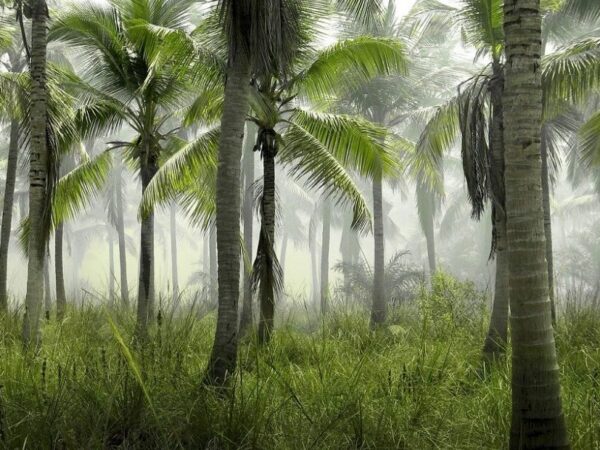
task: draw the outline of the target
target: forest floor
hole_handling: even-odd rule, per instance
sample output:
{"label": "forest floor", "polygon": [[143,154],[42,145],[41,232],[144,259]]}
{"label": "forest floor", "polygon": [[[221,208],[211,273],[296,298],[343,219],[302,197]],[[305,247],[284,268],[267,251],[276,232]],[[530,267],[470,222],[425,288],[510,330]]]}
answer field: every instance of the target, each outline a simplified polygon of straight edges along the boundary
{"label": "forest floor", "polygon": [[[281,322],[269,347],[259,349],[248,335],[239,350],[239,368],[228,392],[220,393],[200,385],[211,346],[214,330],[214,313],[199,317],[198,313],[182,314],[175,318],[167,316],[153,326],[151,339],[141,352],[129,344],[134,324],[134,315],[102,306],[72,308],[62,324],[52,320],[43,326],[43,345],[36,354],[24,354],[20,342],[20,325],[16,315],[3,319],[0,349],[0,446],[12,449],[188,448],[233,449],[500,449],[506,447],[510,418],[510,373],[508,359],[488,368],[482,365],[481,350],[487,322],[483,297],[467,285],[443,277],[431,291],[422,289],[413,303],[390,310],[389,326],[375,333],[369,330],[367,312],[338,307],[323,323],[297,305],[280,312]],[[600,311],[575,306],[562,313],[556,332],[561,369],[564,405],[574,449],[599,449],[600,441]]]}

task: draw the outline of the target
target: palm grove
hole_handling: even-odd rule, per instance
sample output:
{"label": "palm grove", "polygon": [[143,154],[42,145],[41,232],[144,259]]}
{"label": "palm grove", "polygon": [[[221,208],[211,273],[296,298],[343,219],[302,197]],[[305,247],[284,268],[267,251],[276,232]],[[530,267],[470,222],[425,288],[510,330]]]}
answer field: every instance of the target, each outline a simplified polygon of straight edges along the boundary
{"label": "palm grove", "polygon": [[[394,410],[406,394],[422,406],[418,383],[447,383],[451,348],[429,361],[427,340],[441,331],[460,336],[468,331],[429,330],[451,309],[441,328],[459,323],[457,291],[464,297],[479,295],[442,272],[437,237],[465,207],[475,220],[488,221],[478,251],[493,260],[492,311],[482,313],[475,348],[474,386],[490,385],[506,375],[512,380],[497,396],[510,391],[512,411],[500,410],[510,448],[594,448],[594,425],[577,422],[570,440],[563,405],[555,334],[572,336],[559,313],[552,217],[562,210],[554,191],[563,158],[575,193],[587,188],[597,200],[600,129],[600,6],[593,0],[507,0],[417,1],[404,16],[393,1],[361,0],[120,0],[64,2],[17,0],[3,5],[1,28],[0,108],[7,141],[0,248],[0,294],[5,368],[0,370],[7,392],[0,391],[0,440],[10,448],[31,441],[34,447],[232,448],[382,446],[403,447],[472,445],[454,442],[420,423],[420,409],[405,422],[418,431],[412,438],[363,428],[371,413],[374,428],[403,415]],[[93,218],[88,231],[109,243],[109,290],[90,306],[67,297],[64,257],[81,266],[84,255],[74,252],[72,222],[90,219],[100,201],[104,217]],[[307,324],[273,326],[295,307],[286,300],[286,252],[289,239],[310,247],[313,283]],[[426,250],[427,271],[402,263],[405,254],[385,252],[396,231],[388,196],[413,197]],[[373,386],[329,416],[318,418],[361,383],[363,365],[389,342],[410,341],[420,339],[395,381],[391,368],[371,373]],[[316,387],[337,364],[325,354],[328,343],[340,349],[349,338],[356,362],[343,393],[320,393],[322,407],[304,405],[301,380],[315,376]],[[177,214],[187,217],[195,241],[204,241],[204,276],[186,292],[179,290]],[[278,406],[268,415],[269,382],[282,392],[281,410],[293,408],[314,432],[305,443],[259,442],[281,417]],[[160,210],[169,211],[171,266],[169,299],[156,282]],[[15,258],[8,248],[14,240],[28,259],[25,301],[9,296],[8,273]],[[106,422],[76,428],[67,414],[79,402],[90,409],[106,406]],[[67,386],[86,395],[63,409],[60,421],[48,420]],[[182,380],[191,380],[189,414],[166,406],[177,402]],[[127,254],[137,248],[138,280],[133,296],[128,287]],[[331,231],[340,230],[342,263],[330,268]],[[196,309],[200,291],[216,309],[201,319]],[[37,409],[24,418],[18,404],[28,396],[38,398]],[[448,195],[455,166],[467,194]],[[371,395],[386,401],[379,420],[367,404]],[[200,320],[211,341],[199,348],[194,338]],[[597,383],[587,358],[576,374]],[[49,269],[52,256],[57,300],[52,304]],[[592,418],[600,401],[590,392],[586,405]],[[357,313],[341,312],[336,299],[359,307]],[[334,290],[330,269],[341,272],[343,286]],[[368,327],[354,336],[349,318]],[[127,234],[134,217],[139,224],[138,237]],[[471,304],[464,327],[479,317]],[[360,242],[368,241],[373,254],[365,257]],[[309,232],[298,229],[308,210]],[[26,374],[27,388],[11,382]],[[244,376],[253,378],[253,388],[244,388]],[[256,420],[245,430],[244,413]],[[588,205],[587,198],[577,198],[570,205]],[[151,386],[172,386],[155,395]],[[209,425],[201,417],[213,414],[217,416]],[[420,322],[409,323],[416,307]],[[431,348],[445,346],[439,336]],[[397,356],[398,345],[384,348]]]}

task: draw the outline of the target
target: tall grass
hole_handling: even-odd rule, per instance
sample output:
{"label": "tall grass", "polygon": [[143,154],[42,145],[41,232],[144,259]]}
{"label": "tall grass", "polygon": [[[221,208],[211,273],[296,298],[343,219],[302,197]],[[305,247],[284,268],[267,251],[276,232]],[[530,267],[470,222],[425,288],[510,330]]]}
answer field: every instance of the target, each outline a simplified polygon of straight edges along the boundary
{"label": "tall grass", "polygon": [[[62,324],[51,321],[43,326],[43,347],[36,353],[24,353],[19,340],[20,328],[15,316],[3,319],[0,352],[0,441],[3,448],[130,449],[208,448],[213,449],[428,449],[498,449],[506,447],[510,416],[510,368],[506,360],[491,368],[482,367],[480,353],[485,331],[484,297],[468,285],[442,276],[434,280],[432,289],[421,289],[417,302],[392,311],[389,327],[375,332],[369,330],[368,315],[359,310],[339,309],[322,322],[302,307],[288,308],[269,348],[258,348],[250,335],[241,343],[239,368],[227,392],[215,392],[200,383],[214,334],[214,315],[199,317],[194,311],[164,318],[154,325],[149,342],[142,350],[130,344],[135,325],[132,313],[91,305],[71,310]],[[575,449],[600,449],[600,313],[579,308],[563,315],[557,329],[566,412]]]}

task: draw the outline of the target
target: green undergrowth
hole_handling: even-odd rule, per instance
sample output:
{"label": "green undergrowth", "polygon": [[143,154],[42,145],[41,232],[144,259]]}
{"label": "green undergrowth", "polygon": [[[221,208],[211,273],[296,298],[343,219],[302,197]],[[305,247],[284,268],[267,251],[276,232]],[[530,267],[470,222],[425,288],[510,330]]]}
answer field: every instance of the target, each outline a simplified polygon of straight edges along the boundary
{"label": "green undergrowth", "polygon": [[[6,448],[57,449],[167,449],[171,448],[248,449],[498,449],[506,447],[510,418],[510,373],[508,361],[501,361],[493,367],[482,367],[480,352],[486,328],[485,297],[468,285],[440,276],[431,290],[422,288],[416,302],[392,309],[387,327],[371,332],[366,312],[341,307],[323,322],[306,314],[288,314],[267,348],[257,348],[251,335],[244,338],[239,351],[239,368],[226,392],[217,392],[200,384],[214,334],[214,315],[199,317],[193,311],[173,318],[167,315],[153,325],[149,341],[141,348],[130,342],[135,323],[133,314],[100,306],[72,309],[61,324],[53,320],[43,325],[42,347],[36,354],[22,352],[19,326],[14,316],[3,319],[0,352],[0,443]],[[600,449],[600,314],[589,309],[563,314],[557,329],[565,407],[574,448]]]}

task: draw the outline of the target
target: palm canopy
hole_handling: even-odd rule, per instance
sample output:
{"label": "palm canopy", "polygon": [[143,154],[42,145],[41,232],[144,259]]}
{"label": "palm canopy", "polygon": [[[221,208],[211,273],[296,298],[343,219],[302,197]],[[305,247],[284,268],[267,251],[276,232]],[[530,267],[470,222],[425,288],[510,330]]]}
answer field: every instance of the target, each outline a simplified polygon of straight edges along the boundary
{"label": "palm canopy", "polygon": [[[319,52],[306,53],[294,67],[294,72],[281,78],[273,76],[255,77],[250,96],[252,112],[249,118],[263,130],[274,133],[280,160],[292,176],[336,199],[340,204],[351,205],[354,210],[354,227],[367,228],[371,220],[368,208],[349,171],[355,171],[364,176],[372,176],[379,168],[388,176],[396,170],[396,164],[385,142],[386,130],[356,117],[307,111],[301,107],[306,100],[329,102],[332,97],[359,82],[381,74],[406,71],[406,60],[402,44],[394,40],[362,37],[335,44]],[[217,138],[214,130],[184,147],[160,170],[144,196],[142,212],[150,210],[151,205],[168,202],[177,197],[186,199],[186,210],[193,213],[191,217],[207,226],[214,211],[213,203],[205,203],[206,208],[198,207],[206,200],[206,196],[199,198],[194,208],[191,193],[198,190],[197,170],[203,169],[210,180],[214,178]],[[262,144],[259,137],[256,149],[260,149]]]}
{"label": "palm canopy", "polygon": [[[421,161],[427,161],[429,165],[440,163],[443,153],[451,148],[460,136],[466,181],[474,217],[480,217],[488,200],[494,199],[490,189],[489,160],[490,100],[491,86],[497,76],[490,65],[483,67],[473,76],[459,85],[457,94],[435,109],[418,142],[417,149]],[[564,117],[569,114],[567,105],[582,103],[600,84],[598,39],[586,38],[558,48],[552,53],[543,58],[542,80],[544,91],[544,113],[546,124],[544,128],[544,140],[549,150],[553,151],[566,134],[576,132],[576,127]],[[568,33],[549,32],[565,26],[565,16],[572,19],[576,1],[562,3],[560,8],[547,3],[544,26],[548,36],[569,36]],[[473,27],[485,25],[485,21],[477,20],[478,15],[469,14]],[[590,11],[598,11],[598,6],[589,5],[585,10],[588,18],[595,17]],[[491,44],[482,37],[480,44],[487,45],[493,57]],[[492,10],[488,10],[490,23],[493,18]],[[557,158],[551,153],[552,161],[557,165]],[[477,0],[491,4],[491,0]],[[582,7],[576,14],[584,14]]]}
{"label": "palm canopy", "polygon": [[49,33],[49,37],[72,45],[81,56],[77,62],[82,74],[81,80],[73,80],[71,88],[87,93],[84,99],[97,114],[93,121],[89,115],[79,114],[77,120],[82,129],[91,132],[106,131],[111,132],[126,124],[139,135],[135,142],[119,144],[130,150],[130,156],[136,158],[144,157],[144,152],[160,152],[166,141],[171,138],[176,130],[167,128],[168,121],[183,107],[189,104],[189,93],[192,86],[197,88],[198,78],[191,75],[191,70],[183,70],[181,64],[168,56],[168,51],[181,40],[167,38],[173,33],[184,31],[189,25],[191,0],[178,1],[170,0],[111,0],[106,6],[90,1],[73,4],[65,10],[58,12]]}

